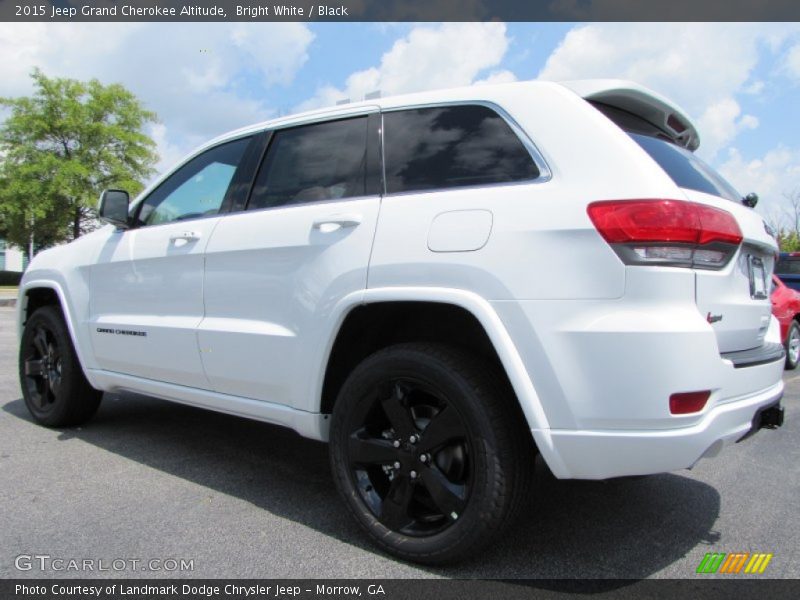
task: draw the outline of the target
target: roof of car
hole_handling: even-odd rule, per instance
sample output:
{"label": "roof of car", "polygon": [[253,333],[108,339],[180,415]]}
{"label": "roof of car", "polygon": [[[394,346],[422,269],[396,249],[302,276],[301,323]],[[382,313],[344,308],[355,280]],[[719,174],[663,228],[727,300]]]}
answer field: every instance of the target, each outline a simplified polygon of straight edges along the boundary
{"label": "roof of car", "polygon": [[661,95],[634,82],[611,79],[594,79],[563,82],[529,81],[494,84],[485,84],[443,89],[357,101],[298,113],[254,124],[225,134],[211,141],[208,145],[261,130],[326,119],[331,117],[362,113],[371,109],[380,110],[453,102],[476,101],[490,101],[510,89],[562,86],[588,100],[602,102],[635,113],[662,128],[666,128],[666,122],[672,114],[683,128],[682,132],[673,131],[677,142],[694,151],[699,145],[699,138],[695,125],[682,109]]}

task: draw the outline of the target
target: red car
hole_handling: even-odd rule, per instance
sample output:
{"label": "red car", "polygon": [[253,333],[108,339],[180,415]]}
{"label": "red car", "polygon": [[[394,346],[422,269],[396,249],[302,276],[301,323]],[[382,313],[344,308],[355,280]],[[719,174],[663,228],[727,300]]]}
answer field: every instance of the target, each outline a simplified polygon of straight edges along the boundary
{"label": "red car", "polygon": [[781,334],[786,351],[786,369],[794,369],[800,361],[800,293],[788,287],[777,277],[773,275],[773,283],[771,295],[772,307],[772,312],[779,321],[781,329]]}

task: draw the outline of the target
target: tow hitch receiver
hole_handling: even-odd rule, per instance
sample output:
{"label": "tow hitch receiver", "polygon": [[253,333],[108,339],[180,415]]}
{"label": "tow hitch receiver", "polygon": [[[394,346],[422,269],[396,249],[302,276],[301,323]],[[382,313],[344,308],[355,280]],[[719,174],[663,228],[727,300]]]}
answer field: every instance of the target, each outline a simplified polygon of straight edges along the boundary
{"label": "tow hitch receiver", "polygon": [[761,417],[760,428],[774,429],[783,425],[784,419],[784,408],[776,405],[769,407],[761,412],[760,417]]}
{"label": "tow hitch receiver", "polygon": [[783,425],[784,419],[784,409],[780,404],[780,398],[772,404],[762,408],[756,412],[753,418],[751,429],[737,441],[737,443],[746,439],[754,434],[762,428],[771,429],[775,429]]}

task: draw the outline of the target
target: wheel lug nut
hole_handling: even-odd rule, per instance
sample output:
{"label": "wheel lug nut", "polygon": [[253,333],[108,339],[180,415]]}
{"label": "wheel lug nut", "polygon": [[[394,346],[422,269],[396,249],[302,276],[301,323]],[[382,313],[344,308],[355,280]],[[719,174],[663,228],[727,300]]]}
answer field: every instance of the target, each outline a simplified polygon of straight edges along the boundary
{"label": "wheel lug nut", "polygon": [[393,443],[393,447],[398,448],[399,448],[401,444],[399,440],[394,440]]}
{"label": "wheel lug nut", "polygon": [[417,443],[418,439],[419,438],[415,435],[411,435],[409,439],[409,442],[413,444]]}
{"label": "wheel lug nut", "polygon": [[394,463],[393,467],[396,469],[400,469],[401,465],[402,464],[398,461]]}
{"label": "wheel lug nut", "polygon": [[422,454],[419,459],[420,459],[420,461],[424,463],[428,462],[428,455],[426,454]]}
{"label": "wheel lug nut", "polygon": [[417,477],[417,472],[412,470],[413,471],[410,471],[409,475],[411,479],[416,479]]}

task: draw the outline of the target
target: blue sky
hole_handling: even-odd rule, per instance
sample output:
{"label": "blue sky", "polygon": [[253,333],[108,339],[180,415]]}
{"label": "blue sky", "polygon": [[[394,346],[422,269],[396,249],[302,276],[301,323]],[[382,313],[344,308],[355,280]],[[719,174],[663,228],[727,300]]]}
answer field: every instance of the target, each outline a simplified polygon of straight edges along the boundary
{"label": "blue sky", "polygon": [[28,73],[36,66],[49,75],[120,82],[137,94],[161,119],[151,130],[162,158],[158,169],[165,169],[198,144],[223,131],[301,109],[328,105],[343,97],[358,99],[375,88],[390,94],[490,81],[619,77],[639,81],[679,103],[699,125],[702,141],[699,153],[722,171],[741,192],[756,191],[763,197],[759,209],[774,222],[785,218],[786,195],[800,190],[800,24],[722,23],[509,23],[386,24],[382,23],[183,23],[20,23],[0,25],[0,96],[14,96],[31,92]]}

